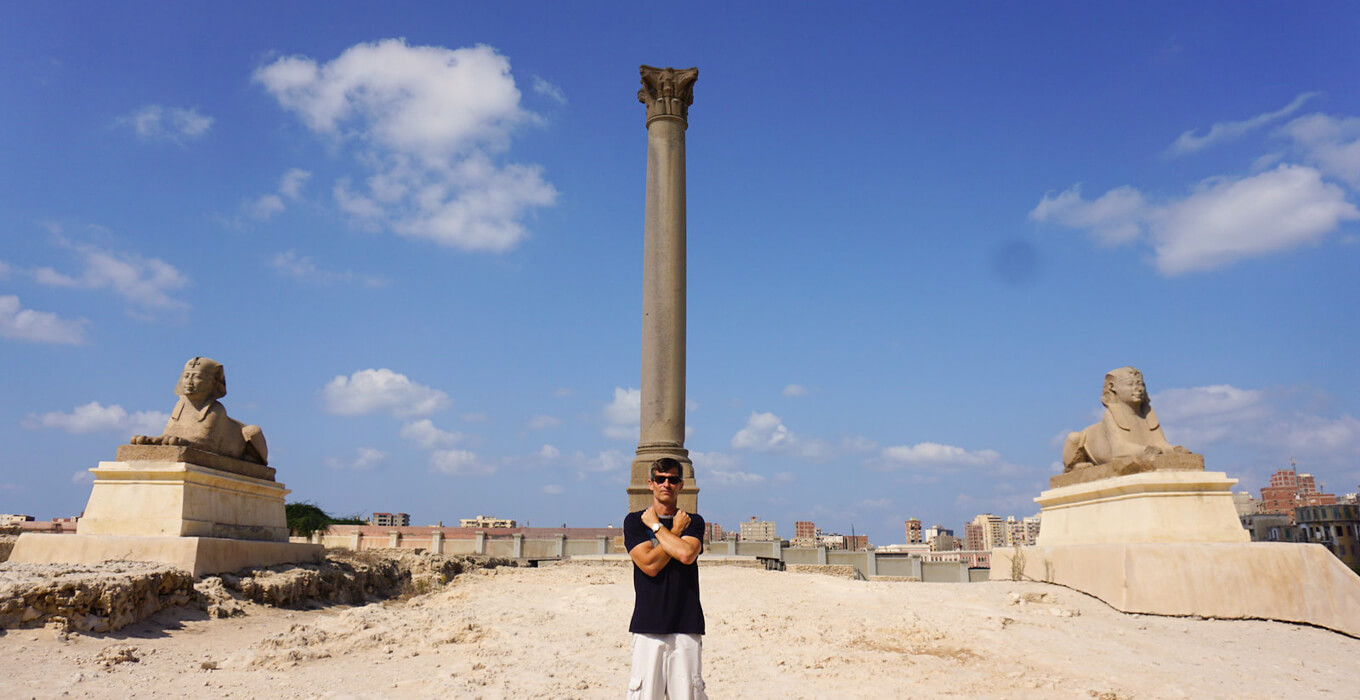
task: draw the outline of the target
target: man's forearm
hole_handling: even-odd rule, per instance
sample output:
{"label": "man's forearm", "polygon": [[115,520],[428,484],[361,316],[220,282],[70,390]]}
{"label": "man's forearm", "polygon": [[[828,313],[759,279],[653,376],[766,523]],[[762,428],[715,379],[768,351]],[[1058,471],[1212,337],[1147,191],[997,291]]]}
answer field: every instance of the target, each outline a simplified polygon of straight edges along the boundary
{"label": "man's forearm", "polygon": [[675,559],[685,564],[693,563],[698,553],[699,546],[697,542],[688,542],[680,536],[666,529],[662,528],[655,533],[659,546],[654,549],[661,549],[671,558]]}

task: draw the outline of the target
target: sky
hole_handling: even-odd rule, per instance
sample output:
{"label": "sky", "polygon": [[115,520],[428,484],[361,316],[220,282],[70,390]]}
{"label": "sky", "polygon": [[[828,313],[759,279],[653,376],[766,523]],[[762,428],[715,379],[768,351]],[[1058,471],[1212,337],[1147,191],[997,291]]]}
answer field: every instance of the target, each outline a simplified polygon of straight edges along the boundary
{"label": "sky", "polygon": [[67,518],[85,508],[93,468],[133,434],[160,434],[183,362],[201,355],[225,364],[230,415],[262,427],[289,500],[312,502],[337,515],[407,511],[419,525],[489,514],[533,526],[620,526],[637,438],[646,135],[637,66],[699,67],[687,135],[688,257],[687,437],[704,517],[729,529],[754,516],[791,536],[795,519],[882,544],[901,542],[907,517],[958,530],[978,513],[1025,517],[1060,466],[1062,437],[1099,419],[1103,374],[1126,364],[1141,369],[1166,434],[1254,493],[1291,461],[1338,495],[1360,490],[1360,91],[1360,7],[1350,3],[690,3],[201,3],[0,2],[0,460],[0,512]]}

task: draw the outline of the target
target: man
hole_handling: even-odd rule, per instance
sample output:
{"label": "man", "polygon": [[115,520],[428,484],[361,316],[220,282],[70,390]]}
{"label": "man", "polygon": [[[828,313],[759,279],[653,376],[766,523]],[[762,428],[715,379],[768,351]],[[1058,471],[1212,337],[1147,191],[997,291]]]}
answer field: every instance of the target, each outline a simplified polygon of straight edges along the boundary
{"label": "man", "polygon": [[634,565],[635,607],[629,630],[632,634],[632,667],[628,697],[647,700],[707,698],[701,676],[701,648],[705,625],[700,599],[697,558],[701,552],[704,521],[700,515],[686,513],[678,508],[678,498],[683,486],[683,466],[673,458],[660,458],[651,465],[649,485],[654,497],[650,508],[627,514],[624,523],[624,541]]}

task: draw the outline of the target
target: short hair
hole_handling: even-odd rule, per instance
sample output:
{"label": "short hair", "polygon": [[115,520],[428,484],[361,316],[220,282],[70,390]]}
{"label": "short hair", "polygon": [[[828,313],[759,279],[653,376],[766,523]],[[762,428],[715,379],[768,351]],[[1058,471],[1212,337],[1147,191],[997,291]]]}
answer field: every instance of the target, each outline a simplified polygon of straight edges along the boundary
{"label": "short hair", "polygon": [[683,480],[684,474],[683,465],[676,459],[669,457],[663,457],[654,461],[651,466],[649,479],[654,481],[657,474],[676,472]]}

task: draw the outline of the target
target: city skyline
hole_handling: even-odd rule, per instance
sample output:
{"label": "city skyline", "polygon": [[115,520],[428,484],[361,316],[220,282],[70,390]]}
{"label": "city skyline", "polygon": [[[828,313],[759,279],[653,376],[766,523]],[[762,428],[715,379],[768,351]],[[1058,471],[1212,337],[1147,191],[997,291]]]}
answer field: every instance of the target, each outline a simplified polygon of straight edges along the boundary
{"label": "city skyline", "polygon": [[631,4],[395,7],[246,3],[144,7],[16,3],[0,8],[0,129],[0,328],[0,441],[0,511],[66,518],[85,507],[91,469],[131,435],[160,433],[183,362],[201,354],[225,364],[230,415],[263,428],[281,483],[332,514],[401,510],[419,524],[479,513],[582,527],[621,525],[637,436],[645,135],[637,66],[699,67],[688,131],[688,436],[704,518],[733,527],[753,514],[896,543],[907,517],[956,529],[980,512],[1025,517],[1059,465],[1063,436],[1098,420],[1103,374],[1126,364],[1141,369],[1166,434],[1255,495],[1290,460],[1338,495],[1360,488],[1360,375],[1351,368],[1360,325],[1360,97],[1352,87],[1358,7],[1339,2],[1222,7],[1179,3],[825,7],[694,4],[662,21]]}

